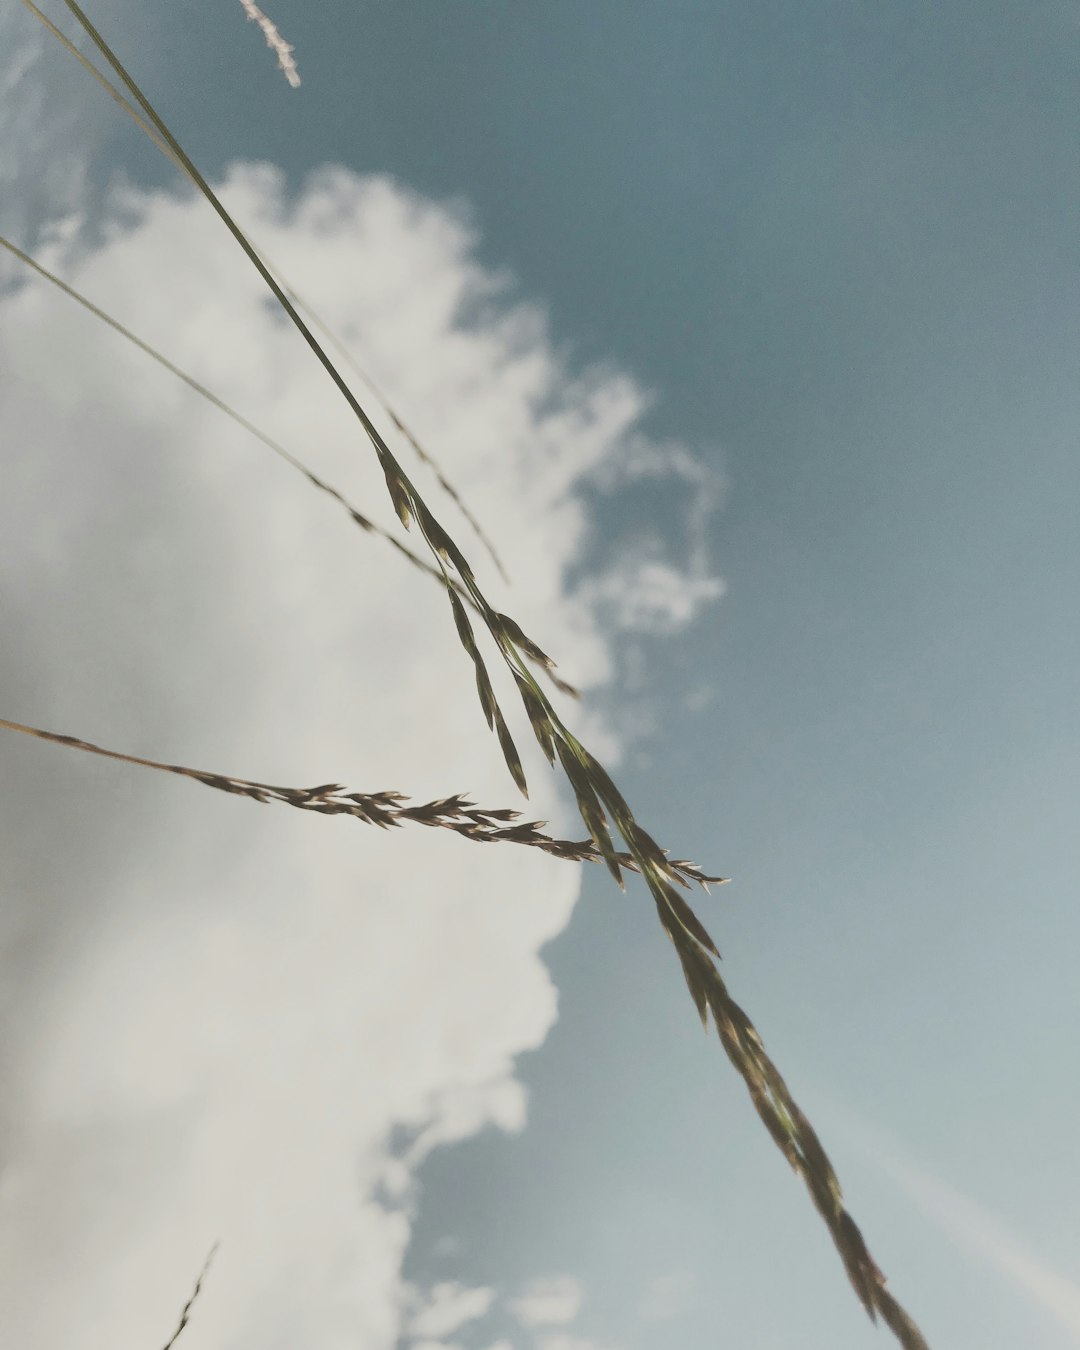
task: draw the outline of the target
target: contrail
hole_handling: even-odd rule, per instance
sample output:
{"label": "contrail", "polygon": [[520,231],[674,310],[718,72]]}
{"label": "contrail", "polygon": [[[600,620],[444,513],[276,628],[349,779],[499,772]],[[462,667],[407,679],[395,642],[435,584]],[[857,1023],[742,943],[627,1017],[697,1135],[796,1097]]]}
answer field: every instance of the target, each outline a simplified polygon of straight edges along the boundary
{"label": "contrail", "polygon": [[1080,1346],[1080,1285],[1049,1266],[1013,1235],[998,1217],[913,1161],[888,1136],[833,1101],[828,1108],[852,1142],[961,1249],[977,1257],[996,1270],[1069,1333],[1075,1343]]}

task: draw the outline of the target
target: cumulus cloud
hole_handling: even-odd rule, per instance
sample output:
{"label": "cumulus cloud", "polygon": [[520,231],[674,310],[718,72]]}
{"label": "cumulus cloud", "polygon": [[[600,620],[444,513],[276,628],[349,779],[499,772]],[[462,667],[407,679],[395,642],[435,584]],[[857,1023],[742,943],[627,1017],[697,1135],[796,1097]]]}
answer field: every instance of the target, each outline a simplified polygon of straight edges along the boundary
{"label": "cumulus cloud", "polygon": [[[187,1346],[393,1348],[406,1328],[434,1343],[479,1312],[490,1291],[444,1286],[418,1300],[400,1273],[417,1203],[414,1169],[432,1148],[490,1129],[520,1130],[527,1108],[514,1057],[541,1043],[556,1017],[556,993],[538,952],[566,923],[579,890],[578,867],[512,847],[482,847],[428,830],[379,832],[345,820],[302,816],[36,744],[6,744],[0,837],[5,866],[0,965],[12,1028],[0,1065],[5,1162],[0,1178],[0,1297],[7,1339],[26,1350],[73,1344],[92,1350],[164,1340],[212,1239],[221,1247],[186,1338]],[[341,782],[428,797],[464,790],[487,804],[516,804],[441,594],[213,410],[38,282],[0,301],[0,367],[9,458],[0,510],[0,593],[8,633],[0,660],[3,713],[132,751],[281,783]],[[613,653],[588,585],[567,590],[590,523],[578,485],[635,439],[645,399],[628,378],[561,365],[541,315],[475,261],[473,232],[462,214],[381,180],[326,170],[291,197],[274,170],[238,167],[224,187],[232,208],[407,411],[502,551],[515,585],[507,592],[450,504],[436,507],[490,591],[586,690],[608,679]],[[81,289],[255,418],[390,529],[396,521],[364,439],[296,335],[283,324],[210,212],[188,197],[127,193],[114,199],[91,248],[77,231],[53,243],[50,261]],[[571,826],[549,771],[515,718],[533,788],[529,813]],[[684,623],[710,594],[700,581],[676,604],[677,569],[659,555],[653,607]],[[570,718],[602,757],[619,749],[599,715],[574,712]],[[581,1296],[572,1280],[547,1295],[556,1314]]]}

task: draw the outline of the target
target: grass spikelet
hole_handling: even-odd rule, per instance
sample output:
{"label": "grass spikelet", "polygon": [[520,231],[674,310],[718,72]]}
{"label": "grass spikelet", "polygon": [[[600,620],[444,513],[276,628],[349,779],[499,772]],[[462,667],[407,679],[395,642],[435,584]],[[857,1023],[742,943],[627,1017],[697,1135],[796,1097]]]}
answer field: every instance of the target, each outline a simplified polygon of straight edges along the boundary
{"label": "grass spikelet", "polygon": [[513,779],[523,796],[528,797],[527,781],[517,748],[500,708],[493,700],[492,705],[492,714],[498,739],[505,761]]}
{"label": "grass spikelet", "polygon": [[485,665],[477,644],[473,628],[460,599],[447,578],[447,588],[456,627],[460,642],[474,663],[479,699],[490,731],[493,727],[495,718],[499,711],[493,688]]}
{"label": "grass spikelet", "polygon": [[613,878],[622,890],[626,889],[603,809],[586,772],[574,753],[573,747],[563,738],[557,738],[555,744],[559,760],[575,794],[579,811],[593,841],[603,857]]}
{"label": "grass spikelet", "polygon": [[673,887],[669,882],[665,881],[662,886],[666,904],[676,921],[712,956],[719,959],[720,953],[712,938],[688,903]]}
{"label": "grass spikelet", "polygon": [[551,727],[543,708],[533,691],[531,685],[520,676],[515,669],[513,674],[535,737],[549,763],[553,766],[555,761],[555,748]]}
{"label": "grass spikelet", "polygon": [[388,490],[396,513],[405,529],[409,529],[412,517],[412,506],[409,494],[395,463],[390,459],[384,459],[380,457]]}
{"label": "grass spikelet", "polygon": [[[393,789],[360,793],[334,781],[307,788],[276,785],[182,765],[149,759],[109,749],[76,737],[0,718],[0,728],[39,739],[59,746],[172,775],[188,778],[212,789],[265,804],[279,804],[329,815],[346,815],[368,824],[387,829],[411,823],[449,830],[478,843],[508,843],[540,849],[550,855],[571,862],[603,862],[603,856],[591,840],[575,841],[553,837],[543,832],[544,821],[522,821],[517,809],[479,807],[462,793],[415,805],[407,795]],[[684,878],[705,888],[706,881],[719,882],[723,878],[705,878],[689,864]],[[636,862],[628,853],[615,854],[622,866],[636,871]]]}

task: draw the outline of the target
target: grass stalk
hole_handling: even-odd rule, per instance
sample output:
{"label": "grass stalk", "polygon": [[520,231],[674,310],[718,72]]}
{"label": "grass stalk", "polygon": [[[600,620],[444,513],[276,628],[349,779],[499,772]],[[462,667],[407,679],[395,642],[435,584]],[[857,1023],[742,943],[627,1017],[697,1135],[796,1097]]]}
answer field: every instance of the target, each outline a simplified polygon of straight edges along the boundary
{"label": "grass stalk", "polygon": [[[260,257],[280,283],[283,290],[296,307],[325,338],[378,402],[397,431],[406,441],[423,464],[431,471],[442,490],[450,497],[484,547],[503,580],[508,584],[510,580],[500,556],[490,538],[435,459],[426,449],[378,384],[334,331],[288,281],[279,267],[262,248],[257,248]],[[40,9],[32,0],[21,0],[24,6],[113,99],[166,158],[187,177],[187,168],[155,128],[113,83]]]}
{"label": "grass stalk", "polygon": [[[542,850],[550,855],[570,862],[602,862],[602,857],[591,840],[572,841],[543,834],[544,820],[521,822],[521,813],[513,808],[481,808],[462,793],[411,806],[409,796],[397,791],[356,792],[336,782],[305,788],[283,786],[165,762],[108,749],[76,737],[0,718],[0,728],[89,754],[193,780],[215,790],[249,798],[260,803],[275,803],[327,815],[344,815],[384,829],[411,823],[448,830],[479,843],[510,843]],[[669,860],[669,865],[683,886],[725,884],[728,878],[707,875],[695,864],[687,860]],[[623,866],[636,871],[635,859],[626,853],[619,855]]]}
{"label": "grass stalk", "polygon": [[[489,726],[497,735],[509,770],[523,793],[527,789],[519,755],[491,686],[467,612],[451,579],[456,579],[472,601],[515,680],[534,735],[552,765],[557,761],[571,785],[592,844],[620,886],[623,867],[633,865],[649,887],[662,927],[675,948],[690,994],[705,1027],[711,1014],[725,1052],[744,1081],[756,1111],[778,1148],[802,1179],[835,1244],[857,1296],[872,1320],[880,1316],[906,1350],[928,1350],[915,1323],[885,1288],[885,1279],[844,1203],[838,1179],[812,1126],[799,1108],[745,1012],[734,1002],[717,968],[718,948],[673,883],[686,884],[665,852],[635,819],[630,807],[601,764],[562,722],[526,665],[526,656],[546,666],[551,662],[510,617],[495,610],[485,598],[464,555],[432,513],[297,308],[76,0],[63,1],[262,277],[354,413],[373,445],[395,508],[404,526],[414,521],[442,571],[458,637],[475,667],[479,700]],[[47,732],[44,738],[198,779],[209,786],[266,800],[266,793],[297,792],[123,756]],[[306,790],[316,810],[340,811],[337,784]],[[6,722],[0,725],[39,736],[37,730]],[[613,826],[626,848],[617,850],[610,833]]]}
{"label": "grass stalk", "polygon": [[[365,515],[337,489],[320,477],[304,462],[189,373],[174,363],[157,349],[4,236],[0,234],[0,247],[104,323],[244,429],[306,479],[311,485],[337,502],[360,528],[383,539],[412,565],[445,586],[447,580],[445,571],[434,566]],[[560,691],[575,699],[580,698],[579,690],[556,674],[553,661],[545,670],[546,675]],[[450,583],[465,603],[476,610],[475,603],[458,581],[451,578]]]}

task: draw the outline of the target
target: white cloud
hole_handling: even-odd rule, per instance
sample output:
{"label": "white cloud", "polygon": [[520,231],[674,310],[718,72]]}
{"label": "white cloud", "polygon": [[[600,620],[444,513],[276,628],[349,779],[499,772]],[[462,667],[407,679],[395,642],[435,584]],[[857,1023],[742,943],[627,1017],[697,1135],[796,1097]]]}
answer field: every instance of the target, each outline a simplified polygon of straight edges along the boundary
{"label": "white cloud", "polygon": [[442,1337],[487,1313],[495,1297],[494,1290],[487,1288],[470,1288],[454,1281],[439,1282],[430,1290],[424,1303],[412,1316],[408,1329],[410,1336],[432,1338]]}
{"label": "white cloud", "polygon": [[512,1310],[523,1325],[529,1327],[570,1322],[577,1316],[583,1301],[583,1292],[579,1281],[569,1275],[553,1275],[534,1279],[511,1303]]}
{"label": "white cloud", "polygon": [[661,635],[672,634],[686,627],[702,607],[719,599],[725,593],[722,581],[710,575],[691,576],[659,556],[660,541],[650,540],[622,559],[606,574],[585,585],[584,590],[590,601],[620,630]]}
{"label": "white cloud", "polygon": [[708,531],[710,518],[723,502],[726,492],[725,478],[715,467],[716,452],[706,461],[676,442],[657,443],[639,435],[630,435],[620,456],[605,459],[597,468],[592,478],[603,491],[612,492],[625,485],[648,479],[682,482],[688,496],[684,529],[687,541],[688,565],[692,575],[704,579],[710,574]]}
{"label": "white cloud", "polygon": [[[73,1344],[91,1350],[164,1341],[212,1239],[222,1245],[184,1341],[186,1346],[392,1348],[412,1308],[400,1268],[417,1199],[409,1178],[427,1150],[486,1128],[521,1129],[526,1109],[514,1057],[542,1041],[556,1017],[556,994],[538,952],[566,923],[578,891],[578,869],[520,848],[484,847],[418,828],[387,832],[262,806],[48,747],[4,744],[11,770],[0,834],[7,872],[0,962],[14,1010],[4,1086],[5,1169],[0,1179],[0,1292],[8,1338],[25,1350]],[[0,354],[9,460],[0,507],[0,597],[10,621],[0,671],[3,712],[122,748],[278,782],[400,788],[421,797],[465,790],[487,804],[515,804],[440,593],[215,413],[38,282],[0,302]],[[386,382],[503,550],[515,587],[509,597],[451,507],[437,507],[493,595],[586,688],[604,683],[612,660],[588,593],[565,594],[589,521],[574,487],[631,437],[645,399],[626,378],[566,372],[553,353],[537,310],[505,302],[503,283],[479,267],[462,217],[383,181],[327,170],[289,202],[272,170],[234,170],[225,194],[269,252]],[[366,444],[300,341],[279,321],[211,213],[190,200],[128,193],[97,250],[57,241],[53,257],[73,282],[263,423],[383,523],[394,519]],[[530,812],[566,824],[549,772],[514,718],[533,784]],[[667,610],[689,621],[702,583],[679,608],[676,572],[661,559]],[[618,748],[598,718],[571,715],[602,756]],[[388,1135],[399,1124],[415,1133],[412,1153],[392,1158]]]}

